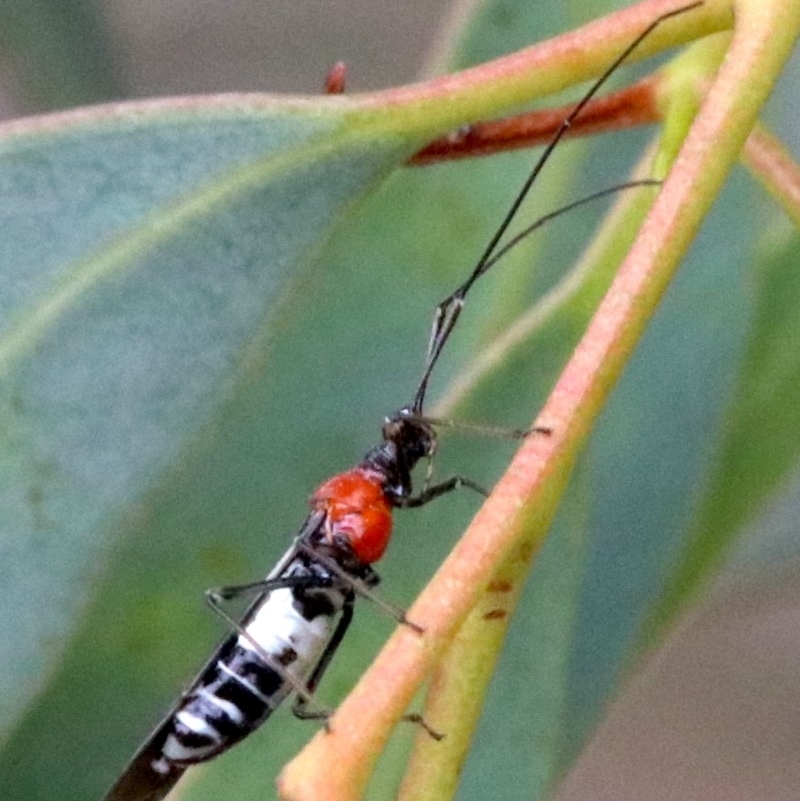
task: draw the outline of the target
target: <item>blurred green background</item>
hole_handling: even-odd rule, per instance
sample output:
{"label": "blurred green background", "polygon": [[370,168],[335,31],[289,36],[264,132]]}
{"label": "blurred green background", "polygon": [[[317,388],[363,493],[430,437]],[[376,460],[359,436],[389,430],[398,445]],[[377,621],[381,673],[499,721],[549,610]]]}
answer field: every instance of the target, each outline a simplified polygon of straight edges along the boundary
{"label": "blurred green background", "polygon": [[[736,172],[599,423],[513,627],[459,795],[460,799],[533,799],[569,762],[613,698],[628,654],[713,490],[731,506],[741,480],[752,487],[748,464],[770,460],[756,451],[777,428],[788,452],[761,495],[727,525],[745,535],[701,608],[614,705],[610,717],[559,792],[559,799],[795,799],[800,780],[795,743],[800,641],[796,445],[798,327],[794,321],[798,244],[783,216],[742,171]],[[354,462],[375,441],[382,415],[408,399],[421,363],[431,312],[480,250],[531,159],[527,153],[471,164],[445,165],[395,176],[344,227],[312,272],[299,276],[245,370],[178,462],[117,521],[107,558],[87,568],[85,612],[54,651],[49,680],[7,737],[0,759],[0,799],[96,798],[213,647],[222,630],[201,602],[205,587],[252,580],[271,567],[304,515],[307,495],[322,479]],[[6,118],[114,99],[229,91],[317,92],[329,64],[342,58],[350,68],[348,92],[401,84],[441,57],[448,40],[435,35],[469,10],[434,1],[399,4],[192,0],[173,2],[7,0],[0,11],[3,51],[0,109]],[[475,349],[564,273],[590,239],[600,208],[571,215],[529,245],[537,267],[498,272],[472,298],[452,350],[435,379],[435,396]],[[544,397],[580,330],[568,319],[548,329],[538,350],[519,353],[462,408],[458,418],[523,426]],[[477,505],[467,493],[399,517],[395,542],[380,569],[386,598],[407,604],[447,552]],[[535,3],[493,2],[457,38],[457,64],[479,60],[561,32],[617,6],[609,2]],[[282,709],[277,720],[215,764],[184,794],[186,799],[271,798],[274,774],[312,731]],[[631,131],[564,146],[536,197],[540,211],[622,179],[651,134]],[[327,704],[341,697],[393,627],[366,603],[320,693]],[[506,442],[478,442],[448,433],[437,470],[462,472],[491,485],[513,450]],[[769,108],[769,123],[798,154],[799,63],[796,58]],[[401,732],[370,791],[373,798],[389,798],[409,733]],[[717,470],[729,442],[734,468]],[[563,661],[555,670],[546,659],[555,652]],[[548,637],[569,638],[555,649]]]}

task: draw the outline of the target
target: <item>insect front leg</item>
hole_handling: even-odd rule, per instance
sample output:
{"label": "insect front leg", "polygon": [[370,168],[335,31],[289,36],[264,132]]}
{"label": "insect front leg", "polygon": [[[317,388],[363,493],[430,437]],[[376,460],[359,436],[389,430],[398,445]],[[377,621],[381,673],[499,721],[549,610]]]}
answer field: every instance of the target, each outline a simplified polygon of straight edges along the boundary
{"label": "insect front leg", "polygon": [[427,487],[416,495],[405,498],[398,499],[397,506],[401,508],[414,508],[422,506],[434,499],[440,496],[462,487],[467,487],[487,498],[489,492],[472,480],[459,475],[456,475],[446,480]]}

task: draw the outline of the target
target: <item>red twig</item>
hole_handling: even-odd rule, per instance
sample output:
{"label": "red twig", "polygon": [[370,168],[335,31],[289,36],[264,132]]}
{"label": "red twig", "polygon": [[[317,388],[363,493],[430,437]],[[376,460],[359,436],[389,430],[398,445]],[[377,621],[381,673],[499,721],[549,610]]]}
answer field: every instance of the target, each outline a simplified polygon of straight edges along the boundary
{"label": "red twig", "polygon": [[[480,122],[465,127],[432,142],[409,159],[408,164],[414,166],[446,160],[475,157],[548,143],[575,104],[569,104],[558,108],[537,110],[498,120]],[[660,115],[657,104],[657,76],[649,76],[624,89],[594,100],[588,104],[566,136],[584,136],[658,122]]]}

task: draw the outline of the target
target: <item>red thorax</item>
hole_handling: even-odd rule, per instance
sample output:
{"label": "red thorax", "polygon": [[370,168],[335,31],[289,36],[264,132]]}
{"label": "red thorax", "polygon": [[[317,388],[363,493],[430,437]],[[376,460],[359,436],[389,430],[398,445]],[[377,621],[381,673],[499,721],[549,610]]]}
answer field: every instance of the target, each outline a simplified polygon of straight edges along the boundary
{"label": "red thorax", "polygon": [[326,512],[325,532],[331,544],[342,538],[346,540],[359,560],[368,564],[379,560],[387,547],[392,532],[392,507],[385,495],[383,487],[385,479],[381,474],[363,467],[357,467],[333,477],[321,485],[310,498],[311,509]]}

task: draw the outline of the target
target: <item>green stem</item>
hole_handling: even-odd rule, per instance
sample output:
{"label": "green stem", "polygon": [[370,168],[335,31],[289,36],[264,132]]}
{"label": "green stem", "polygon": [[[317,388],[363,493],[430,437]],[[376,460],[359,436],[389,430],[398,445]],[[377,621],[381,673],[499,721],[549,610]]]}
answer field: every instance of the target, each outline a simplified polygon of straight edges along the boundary
{"label": "green stem", "polygon": [[[372,124],[401,129],[403,133],[414,132],[428,139],[464,124],[492,117],[597,76],[658,16],[688,3],[674,0],[647,0],[636,5],[609,15],[568,33],[509,55],[451,75],[446,75],[421,83],[348,99],[356,105],[356,113],[372,112]],[[665,21],[632,53],[628,61],[632,63],[669,48],[730,28],[732,23],[731,0],[705,0],[702,6]]]}
{"label": "green stem", "polygon": [[[444,741],[435,744],[425,737],[418,737],[397,801],[443,801],[453,794],[508,625],[533,558],[537,554],[536,532],[524,532],[512,558],[506,560],[495,572],[486,592],[482,594],[434,674],[423,715],[448,734]],[[531,341],[553,315],[560,313],[575,316],[580,308],[594,307],[607,290],[621,261],[636,235],[649,206],[641,192],[655,197],[653,190],[638,190],[625,193],[620,197],[579,264],[548,295],[522,316],[476,358],[470,370],[459,378],[435,409],[437,415],[448,416],[458,402],[473,391],[477,383],[489,379],[494,369],[502,363],[507,353],[523,345],[536,347]],[[642,178],[649,174],[656,148],[649,148],[633,173],[633,178]]]}

